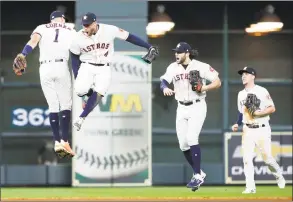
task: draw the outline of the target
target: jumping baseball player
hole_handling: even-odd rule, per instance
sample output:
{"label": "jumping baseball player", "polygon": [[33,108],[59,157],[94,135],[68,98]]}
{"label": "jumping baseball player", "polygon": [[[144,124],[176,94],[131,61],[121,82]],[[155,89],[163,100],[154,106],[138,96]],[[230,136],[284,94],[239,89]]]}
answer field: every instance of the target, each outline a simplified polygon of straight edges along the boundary
{"label": "jumping baseball player", "polygon": [[232,131],[237,131],[239,126],[243,124],[242,149],[243,155],[244,171],[246,179],[246,189],[241,193],[245,194],[256,193],[256,187],[254,179],[254,170],[253,159],[255,147],[257,147],[261,153],[264,161],[268,166],[271,172],[276,178],[279,188],[284,188],[286,183],[280,167],[271,154],[271,130],[269,122],[271,114],[275,112],[275,108],[274,103],[267,89],[255,84],[256,71],[250,67],[246,67],[242,70],[237,71],[242,77],[242,82],[245,88],[239,92],[237,103],[239,113],[237,123],[232,126]]}
{"label": "jumping baseball player", "polygon": [[96,16],[95,14],[89,12],[82,17],[83,28],[79,31],[70,48],[72,61],[72,67],[75,78],[76,78],[74,88],[77,95],[84,98],[85,104],[84,109],[76,121],[74,121],[73,126],[79,131],[85,119],[92,110],[96,107],[108,90],[111,80],[111,58],[113,57],[114,49],[114,39],[116,38],[127,41],[135,45],[148,49],[148,53],[142,58],[148,63],[152,62],[158,54],[158,49],[152,46],[138,37],[124,30],[112,25],[97,23]]}
{"label": "jumping baseball player", "polygon": [[[186,159],[192,168],[193,170],[193,175],[190,182],[187,185],[188,188],[192,188],[192,191],[196,191],[204,181],[206,174],[201,171],[201,152],[199,144],[199,136],[206,117],[207,109],[207,105],[205,99],[207,91],[213,90],[218,88],[221,86],[221,82],[218,76],[218,72],[212,68],[209,64],[194,59],[196,55],[196,51],[192,49],[190,45],[181,41],[173,51],[175,51],[175,59],[177,60],[169,65],[164,75],[160,77],[161,83],[160,87],[166,97],[175,94],[175,98],[178,103],[176,119],[176,130],[180,148],[183,152]],[[168,87],[172,82],[174,86],[174,90]],[[206,85],[206,80],[210,81],[210,84]]]}
{"label": "jumping baseball player", "polygon": [[[61,157],[68,156],[74,157],[74,153],[71,148],[68,142],[69,130],[71,117],[72,97],[72,86],[70,70],[68,65],[69,53],[69,48],[73,37],[76,31],[66,25],[64,12],[55,11],[50,14],[50,23],[38,25],[32,33],[30,39],[23,49],[21,53],[16,56],[13,65],[13,69],[17,75],[21,75],[25,72],[26,66],[26,56],[31,53],[36,46],[39,45],[40,54],[39,59],[40,65],[39,70],[41,87],[49,107],[50,112],[49,117],[51,127],[54,137],[55,144],[54,148],[55,152]],[[61,123],[62,137],[59,133],[59,120]]]}

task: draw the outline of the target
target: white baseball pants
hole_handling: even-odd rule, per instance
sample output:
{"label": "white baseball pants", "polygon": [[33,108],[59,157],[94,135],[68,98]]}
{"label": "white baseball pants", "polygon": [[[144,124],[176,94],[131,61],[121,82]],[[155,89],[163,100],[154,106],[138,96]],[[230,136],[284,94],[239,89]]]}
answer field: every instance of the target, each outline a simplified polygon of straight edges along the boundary
{"label": "white baseball pants", "polygon": [[251,189],[255,189],[254,172],[253,157],[255,148],[258,148],[261,154],[264,161],[268,166],[270,170],[275,177],[278,177],[282,175],[280,167],[276,161],[273,157],[271,153],[271,129],[269,125],[270,124],[265,124],[265,127],[255,128],[249,128],[245,125],[243,126],[242,147],[243,156],[244,170],[245,175],[246,179],[246,187]]}
{"label": "white baseball pants", "polygon": [[109,88],[111,80],[111,67],[106,65],[104,66],[96,66],[89,64],[85,63],[81,63],[81,65],[78,71],[78,73],[77,77],[75,81],[75,86],[74,84],[75,91],[78,96],[82,96],[88,93],[89,89],[93,87],[93,90],[101,95],[105,95],[107,92]]}
{"label": "white baseball pants", "polygon": [[182,151],[190,150],[190,146],[199,144],[199,136],[206,117],[207,110],[207,106],[206,102],[203,98],[200,102],[195,102],[191,105],[187,106],[178,103],[176,118],[176,127],[177,137],[179,142],[179,146]]}
{"label": "white baseball pants", "polygon": [[45,97],[48,104],[50,113],[57,113],[64,110],[71,110],[72,106],[72,82],[70,73],[67,61],[63,62],[56,62],[46,63],[41,65],[39,70],[41,87]]}

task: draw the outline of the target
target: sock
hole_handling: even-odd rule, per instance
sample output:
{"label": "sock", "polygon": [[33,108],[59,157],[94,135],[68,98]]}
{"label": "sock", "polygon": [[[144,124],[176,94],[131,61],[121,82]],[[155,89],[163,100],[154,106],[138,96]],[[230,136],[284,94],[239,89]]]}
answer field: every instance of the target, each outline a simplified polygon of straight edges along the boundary
{"label": "sock", "polygon": [[69,128],[71,117],[71,111],[69,110],[63,110],[65,111],[61,111],[61,123],[62,139],[66,142],[67,142],[69,137]]}
{"label": "sock", "polygon": [[190,149],[186,151],[183,151],[185,157],[188,162],[192,168],[194,173],[197,173],[195,171],[196,169],[194,164],[193,163],[192,157]]}
{"label": "sock", "polygon": [[200,146],[198,145],[192,145],[194,146],[190,146],[191,154],[192,159],[194,167],[195,168],[194,171],[195,174],[200,174],[201,167],[200,162],[201,164],[201,153]]}
{"label": "sock", "polygon": [[89,98],[85,107],[83,111],[80,116],[81,117],[87,117],[90,112],[96,107],[101,100],[102,98],[102,96],[97,94],[95,91]]}
{"label": "sock", "polygon": [[58,113],[51,113],[50,112],[49,117],[51,128],[53,133],[54,141],[56,141],[60,142],[59,126],[59,118]]}

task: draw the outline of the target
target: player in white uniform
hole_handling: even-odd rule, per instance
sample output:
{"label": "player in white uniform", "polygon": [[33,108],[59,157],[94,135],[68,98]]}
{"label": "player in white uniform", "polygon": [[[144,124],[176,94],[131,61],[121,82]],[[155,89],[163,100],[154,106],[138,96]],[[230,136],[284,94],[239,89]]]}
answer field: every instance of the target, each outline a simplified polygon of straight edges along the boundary
{"label": "player in white uniform", "polygon": [[[197,190],[199,186],[203,183],[206,175],[201,169],[200,165],[201,161],[201,152],[199,144],[199,136],[206,117],[207,109],[207,105],[205,100],[206,92],[221,87],[221,82],[218,76],[218,72],[215,70],[208,64],[194,59],[195,55],[190,45],[181,41],[173,51],[175,51],[176,62],[171,63],[168,67],[164,75],[160,77],[161,83],[161,89],[166,97],[175,94],[175,98],[178,102],[176,121],[176,130],[180,148],[183,152],[186,159],[193,169],[193,175],[191,180],[187,185],[188,188],[192,188],[193,191]],[[203,80],[203,85],[200,93],[193,91],[194,86],[191,86],[189,79],[189,71],[196,70],[200,71],[200,76]],[[173,82],[174,90],[171,90],[167,85]],[[208,85],[206,85],[206,80],[212,82]]]}
{"label": "player in white uniform", "polygon": [[125,40],[135,45],[140,46],[153,51],[158,52],[156,48],[152,46],[138,37],[124,30],[112,25],[97,23],[96,15],[92,13],[87,13],[82,18],[83,29],[79,31],[70,48],[72,61],[72,66],[75,78],[76,78],[74,86],[76,94],[81,97],[85,98],[86,102],[83,112],[73,124],[74,127],[79,131],[83,122],[88,115],[98,104],[106,93],[110,85],[111,79],[111,68],[110,66],[114,51],[114,39],[117,38],[121,40]]}
{"label": "player in white uniform", "polygon": [[[264,161],[268,166],[272,173],[276,178],[279,188],[284,188],[286,183],[284,178],[280,167],[272,155],[271,150],[271,130],[269,122],[270,118],[270,114],[275,113],[275,108],[274,103],[269,93],[266,88],[259,86],[254,83],[256,74],[256,71],[250,67],[246,67],[242,70],[237,71],[242,77],[242,81],[245,88],[238,93],[238,97],[237,101],[238,109],[239,113],[237,123],[232,126],[232,131],[237,131],[239,126],[243,124],[242,149],[243,153],[243,157],[244,171],[246,179],[246,189],[242,192],[243,194],[256,193],[256,188],[254,178],[254,170],[253,159],[255,147],[257,147],[261,153]],[[255,111],[252,117],[248,112],[247,109],[244,105],[247,95],[248,94],[255,94],[260,101],[260,105],[259,110]]]}
{"label": "player in white uniform", "polygon": [[[72,86],[70,70],[68,65],[69,53],[69,48],[73,37],[76,32],[75,30],[66,25],[64,12],[56,11],[51,13],[50,18],[51,22],[46,24],[42,24],[36,27],[32,33],[30,39],[23,49],[22,54],[25,56],[32,52],[35,47],[39,44],[40,55],[39,58],[40,65],[39,70],[41,87],[49,107],[49,116],[51,128],[54,136],[55,145],[54,150],[61,157],[68,155],[73,157],[74,153],[70,147],[68,140],[71,116],[72,98]],[[59,133],[59,113],[61,117],[61,125],[62,137]]]}

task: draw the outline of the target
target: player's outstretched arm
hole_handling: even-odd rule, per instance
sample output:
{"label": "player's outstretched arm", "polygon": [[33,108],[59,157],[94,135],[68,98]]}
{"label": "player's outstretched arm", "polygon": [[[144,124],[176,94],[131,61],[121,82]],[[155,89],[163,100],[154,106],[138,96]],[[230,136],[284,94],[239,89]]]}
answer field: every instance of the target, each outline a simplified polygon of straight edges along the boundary
{"label": "player's outstretched arm", "polygon": [[31,53],[34,48],[36,47],[39,42],[41,38],[40,34],[36,33],[33,33],[31,36],[31,38],[27,43],[23,49],[22,52],[23,55],[26,56]]}
{"label": "player's outstretched arm", "polygon": [[81,62],[79,58],[79,55],[73,54],[75,53],[70,52],[72,64],[72,69],[74,76],[75,80],[76,79],[78,72],[78,70],[80,66]]}
{"label": "player's outstretched arm", "polygon": [[27,66],[26,56],[31,53],[34,48],[36,47],[39,42],[41,38],[40,34],[36,33],[33,33],[31,36],[31,38],[27,43],[23,49],[21,53],[17,54],[13,62],[13,66],[12,68],[14,72],[17,76],[20,76],[24,74],[26,70]]}

